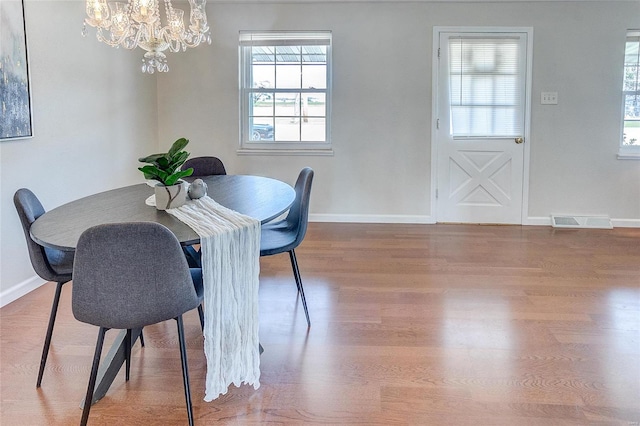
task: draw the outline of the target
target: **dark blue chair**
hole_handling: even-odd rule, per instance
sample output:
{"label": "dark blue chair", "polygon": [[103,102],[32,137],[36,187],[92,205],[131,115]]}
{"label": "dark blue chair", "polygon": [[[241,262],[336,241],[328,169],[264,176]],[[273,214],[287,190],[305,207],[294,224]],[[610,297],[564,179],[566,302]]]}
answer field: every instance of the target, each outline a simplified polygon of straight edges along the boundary
{"label": "dark blue chair", "polygon": [[63,285],[72,280],[72,274],[74,255],[74,251],[62,251],[44,247],[38,244],[31,238],[30,231],[31,225],[46,212],[39,200],[32,191],[23,188],[16,191],[13,198],[15,206],[23,228],[31,263],[37,275],[46,281],[56,282],[56,289],[49,318],[49,321],[42,353],[36,387],[40,388],[49,351],[62,288]]}
{"label": "dark blue chair", "polygon": [[311,168],[307,167],[300,172],[295,185],[296,197],[285,219],[265,224],[261,226],[261,239],[260,256],[268,256],[288,252],[290,258],[297,289],[302,301],[308,326],[310,328],[310,320],[306,300],[295,253],[295,249],[300,245],[305,236],[308,224],[309,202],[314,172]]}
{"label": "dark blue chair", "polygon": [[180,169],[185,170],[192,167],[194,171],[191,176],[196,177],[200,177],[214,175],[227,175],[223,162],[219,158],[211,156],[202,156],[200,157],[195,157],[187,160]]}

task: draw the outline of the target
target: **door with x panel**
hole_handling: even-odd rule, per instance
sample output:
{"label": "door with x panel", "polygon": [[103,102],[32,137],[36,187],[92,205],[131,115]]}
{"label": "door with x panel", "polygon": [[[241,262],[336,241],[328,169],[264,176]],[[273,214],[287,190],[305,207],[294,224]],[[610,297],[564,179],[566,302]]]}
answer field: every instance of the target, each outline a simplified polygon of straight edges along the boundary
{"label": "door with x panel", "polygon": [[521,224],[522,220],[526,131],[527,97],[527,67],[528,32],[439,32],[437,100],[437,217],[437,222],[488,223]]}

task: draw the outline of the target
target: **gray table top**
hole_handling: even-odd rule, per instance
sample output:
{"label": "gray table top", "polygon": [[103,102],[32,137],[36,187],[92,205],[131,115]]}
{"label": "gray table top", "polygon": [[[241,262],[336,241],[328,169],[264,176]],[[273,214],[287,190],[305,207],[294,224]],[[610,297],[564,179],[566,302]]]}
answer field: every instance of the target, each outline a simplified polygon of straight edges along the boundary
{"label": "gray table top", "polygon": [[[31,228],[31,236],[38,243],[44,246],[64,250],[74,250],[83,231],[98,224],[143,221],[150,221],[160,223],[169,228],[176,236],[181,243],[187,245],[199,242],[199,237],[192,229],[169,214],[145,204],[145,200],[153,194],[153,188],[144,183],[95,194],[60,206],[47,212],[35,221]],[[201,178],[208,184],[208,195],[221,205],[259,220],[264,223],[280,215],[290,207],[295,198],[295,192],[290,185],[274,179],[256,176],[234,175],[205,176]]]}

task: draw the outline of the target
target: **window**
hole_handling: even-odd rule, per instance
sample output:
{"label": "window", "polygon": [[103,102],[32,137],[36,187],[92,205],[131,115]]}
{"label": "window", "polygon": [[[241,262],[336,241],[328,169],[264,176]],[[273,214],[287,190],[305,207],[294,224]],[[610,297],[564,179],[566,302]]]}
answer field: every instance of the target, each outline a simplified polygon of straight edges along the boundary
{"label": "window", "polygon": [[477,137],[522,137],[524,129],[524,115],[525,111],[523,90],[525,78],[523,55],[526,39],[520,36],[506,34],[502,36],[470,35],[449,38],[449,85],[451,116],[451,134],[454,138]]}
{"label": "window", "polygon": [[634,30],[627,33],[625,48],[623,75],[623,131],[621,145],[619,153],[619,158],[640,158],[640,47],[640,30]]}
{"label": "window", "polygon": [[259,32],[240,32],[240,80],[241,152],[276,152],[331,153],[330,130],[331,32]]}

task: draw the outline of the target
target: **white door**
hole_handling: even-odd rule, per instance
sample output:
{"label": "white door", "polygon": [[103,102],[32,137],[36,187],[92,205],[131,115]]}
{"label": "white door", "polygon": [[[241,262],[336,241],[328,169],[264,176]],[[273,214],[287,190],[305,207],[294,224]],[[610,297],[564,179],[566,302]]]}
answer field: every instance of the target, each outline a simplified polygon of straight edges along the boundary
{"label": "white door", "polygon": [[523,189],[525,182],[525,162],[528,158],[527,139],[530,68],[528,58],[528,32],[508,31],[476,32],[453,32],[439,31],[437,91],[436,167],[437,171],[436,210],[437,222],[522,224],[523,211]]}

